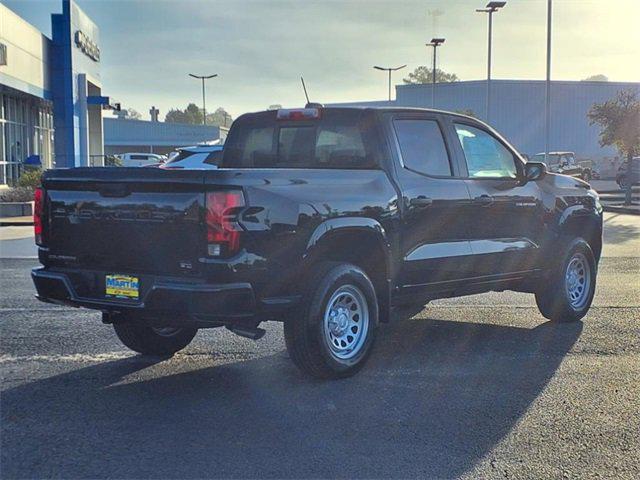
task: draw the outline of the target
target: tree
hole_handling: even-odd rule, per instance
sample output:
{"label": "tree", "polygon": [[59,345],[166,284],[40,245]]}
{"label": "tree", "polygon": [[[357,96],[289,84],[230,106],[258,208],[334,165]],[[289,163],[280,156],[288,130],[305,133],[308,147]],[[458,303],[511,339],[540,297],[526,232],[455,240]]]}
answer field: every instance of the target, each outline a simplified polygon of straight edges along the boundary
{"label": "tree", "polygon": [[[408,75],[408,77],[403,79],[404,84],[423,84],[432,83],[433,79],[432,69],[425,66],[418,66],[415,70]],[[436,68],[436,83],[447,83],[459,81],[459,79],[457,75],[453,73],[448,73]]]}
{"label": "tree", "polygon": [[128,110],[127,108],[127,113],[126,118],[130,119],[139,120],[142,118],[140,113],[134,109],[133,108],[129,108]]}
{"label": "tree", "polygon": [[190,103],[185,110],[176,109],[172,109],[168,111],[165,117],[165,122],[170,123],[202,124],[203,117],[201,109],[196,105],[194,103]]}
{"label": "tree", "polygon": [[229,113],[222,107],[218,107],[214,113],[207,114],[207,125],[211,125],[227,127],[231,125],[233,119]]}
{"label": "tree", "polygon": [[599,124],[601,129],[599,142],[601,146],[615,146],[622,156],[627,156],[627,189],[625,201],[625,205],[631,205],[632,186],[633,182],[631,165],[633,157],[640,154],[640,100],[636,91],[629,89],[619,91],[614,98],[603,103],[593,105],[587,115],[591,125]]}
{"label": "tree", "polygon": [[605,82],[609,81],[608,77],[602,74],[598,74],[587,77],[581,81],[592,81]]}

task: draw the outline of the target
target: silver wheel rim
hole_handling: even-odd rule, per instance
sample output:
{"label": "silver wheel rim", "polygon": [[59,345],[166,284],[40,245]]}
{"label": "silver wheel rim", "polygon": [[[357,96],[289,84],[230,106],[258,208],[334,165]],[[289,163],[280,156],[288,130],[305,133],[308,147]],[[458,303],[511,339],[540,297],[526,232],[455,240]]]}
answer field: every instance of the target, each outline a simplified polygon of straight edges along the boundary
{"label": "silver wheel rim", "polygon": [[343,285],[331,297],[327,304],[324,316],[323,329],[325,340],[333,356],[341,360],[351,359],[360,352],[366,340],[369,326],[369,313],[367,300],[363,293],[356,287],[352,285]]}
{"label": "silver wheel rim", "polygon": [[585,256],[581,253],[575,253],[572,257],[568,264],[565,274],[565,286],[567,295],[571,306],[575,309],[580,309],[586,304],[589,296],[591,279],[591,275],[590,266]]}
{"label": "silver wheel rim", "polygon": [[175,335],[181,330],[180,328],[170,327],[152,327],[152,330],[157,334],[164,337],[170,337]]}

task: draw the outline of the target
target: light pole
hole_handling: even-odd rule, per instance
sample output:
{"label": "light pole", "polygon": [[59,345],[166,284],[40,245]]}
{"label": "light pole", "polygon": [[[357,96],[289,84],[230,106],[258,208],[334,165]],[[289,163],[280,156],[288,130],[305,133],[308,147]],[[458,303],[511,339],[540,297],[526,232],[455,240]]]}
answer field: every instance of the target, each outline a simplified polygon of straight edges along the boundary
{"label": "light pole", "polygon": [[491,90],[491,71],[492,49],[492,17],[494,12],[506,5],[506,1],[490,1],[484,9],[476,9],[476,12],[487,13],[488,15],[488,51],[487,74],[486,110],[485,118],[488,123],[490,120]]}
{"label": "light pole", "polygon": [[388,100],[391,101],[391,74],[393,71],[397,71],[406,67],[408,65],[403,65],[398,67],[392,68],[381,67],[379,66],[375,66],[372,68],[379,70],[388,72]]}
{"label": "light pole", "polygon": [[551,67],[551,38],[552,16],[552,0],[547,0],[547,52],[546,71],[545,94],[545,163],[548,163],[548,158],[550,146],[550,89]]}
{"label": "light pole", "polygon": [[206,125],[206,111],[205,90],[205,80],[208,79],[214,78],[218,76],[219,75],[215,74],[207,76],[200,76],[193,74],[189,73],[189,77],[190,76],[194,78],[199,79],[202,81],[202,86],[203,108],[203,125]]}
{"label": "light pole", "polygon": [[437,64],[436,57],[437,47],[441,45],[445,42],[445,38],[432,38],[431,42],[425,45],[433,47],[433,59],[432,82],[432,108],[435,107],[435,95],[436,73],[436,68]]}

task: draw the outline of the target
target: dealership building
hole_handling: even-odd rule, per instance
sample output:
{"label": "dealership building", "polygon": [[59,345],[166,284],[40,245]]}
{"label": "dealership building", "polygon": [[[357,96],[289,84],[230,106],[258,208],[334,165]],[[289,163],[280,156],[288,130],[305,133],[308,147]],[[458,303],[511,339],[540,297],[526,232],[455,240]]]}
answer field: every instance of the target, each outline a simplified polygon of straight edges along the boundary
{"label": "dealership building", "polygon": [[101,159],[103,155],[102,109],[111,107],[109,97],[103,95],[100,74],[100,43],[98,26],[71,0],[63,0],[61,14],[52,14],[52,39],[46,36],[5,6],[0,3],[0,131],[0,184],[7,184],[16,180],[24,163],[41,164],[44,168],[92,165],[92,159]]}
{"label": "dealership building", "polygon": [[110,119],[108,114],[103,120],[103,111],[119,107],[103,88],[101,77],[101,45],[99,28],[78,6],[73,0],[61,0],[62,12],[51,15],[51,39],[0,2],[0,187],[13,184],[27,165],[40,165],[44,168],[104,165],[105,154],[139,150],[163,153],[176,147],[224,138],[224,129],[194,125],[168,124],[157,122]]}

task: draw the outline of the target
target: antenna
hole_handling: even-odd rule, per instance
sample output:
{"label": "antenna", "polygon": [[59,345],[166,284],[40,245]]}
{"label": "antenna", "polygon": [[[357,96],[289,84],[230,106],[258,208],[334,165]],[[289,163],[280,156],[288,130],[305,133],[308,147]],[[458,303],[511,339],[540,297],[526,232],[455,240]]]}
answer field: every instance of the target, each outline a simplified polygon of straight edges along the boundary
{"label": "antenna", "polygon": [[301,75],[301,80],[303,88],[307,103],[310,103],[309,97],[307,91],[304,80],[304,79]]}

